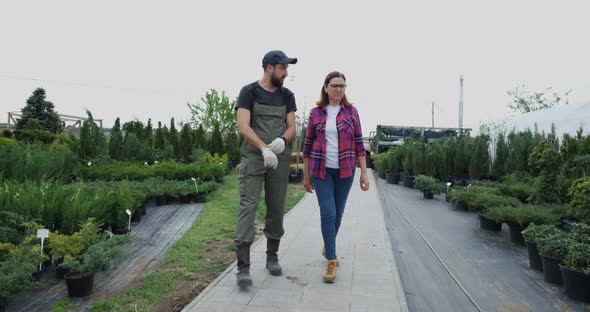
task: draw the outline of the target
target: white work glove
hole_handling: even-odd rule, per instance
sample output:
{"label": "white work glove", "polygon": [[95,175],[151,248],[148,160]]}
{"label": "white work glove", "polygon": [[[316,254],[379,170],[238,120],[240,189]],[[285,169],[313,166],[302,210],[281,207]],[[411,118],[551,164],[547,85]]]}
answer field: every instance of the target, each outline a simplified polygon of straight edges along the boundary
{"label": "white work glove", "polygon": [[278,159],[276,155],[269,147],[266,147],[262,149],[262,154],[264,158],[264,163],[265,167],[271,167],[276,170],[278,166]]}
{"label": "white work glove", "polygon": [[273,153],[277,154],[277,155],[282,153],[285,149],[285,141],[281,138],[280,137],[275,139],[266,147],[270,148]]}

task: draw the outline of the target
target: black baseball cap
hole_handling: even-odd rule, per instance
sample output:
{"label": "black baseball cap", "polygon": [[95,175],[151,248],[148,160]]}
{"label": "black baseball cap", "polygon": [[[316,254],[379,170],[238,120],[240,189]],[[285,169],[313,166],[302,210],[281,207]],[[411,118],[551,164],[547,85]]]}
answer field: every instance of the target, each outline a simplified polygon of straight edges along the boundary
{"label": "black baseball cap", "polygon": [[263,58],[262,63],[263,68],[267,66],[265,65],[272,64],[296,64],[298,60],[296,59],[298,58],[290,58],[283,52],[279,50],[274,50],[265,54]]}

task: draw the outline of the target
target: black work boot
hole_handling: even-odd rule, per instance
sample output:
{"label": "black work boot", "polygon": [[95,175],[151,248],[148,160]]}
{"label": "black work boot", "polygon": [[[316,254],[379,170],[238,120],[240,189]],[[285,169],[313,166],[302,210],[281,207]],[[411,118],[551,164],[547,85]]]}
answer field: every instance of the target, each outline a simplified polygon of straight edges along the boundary
{"label": "black work boot", "polygon": [[271,239],[267,239],[266,263],[266,267],[271,275],[276,276],[282,276],[282,271],[281,266],[279,265],[277,252],[279,248],[280,240]]}
{"label": "black work boot", "polygon": [[251,286],[253,285],[252,280],[250,276],[249,270],[250,266],[250,248],[249,244],[244,246],[238,246],[236,251],[236,255],[238,263],[237,265],[238,269],[237,280],[237,286],[244,287]]}

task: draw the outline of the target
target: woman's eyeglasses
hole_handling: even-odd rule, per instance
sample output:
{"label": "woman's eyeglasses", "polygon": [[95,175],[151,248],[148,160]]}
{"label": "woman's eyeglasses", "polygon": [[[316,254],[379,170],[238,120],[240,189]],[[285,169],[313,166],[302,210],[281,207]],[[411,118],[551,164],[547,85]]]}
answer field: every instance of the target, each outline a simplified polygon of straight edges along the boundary
{"label": "woman's eyeglasses", "polygon": [[346,90],[347,85],[345,84],[330,84],[329,86],[333,89],[339,89],[339,88],[344,90],[345,88]]}

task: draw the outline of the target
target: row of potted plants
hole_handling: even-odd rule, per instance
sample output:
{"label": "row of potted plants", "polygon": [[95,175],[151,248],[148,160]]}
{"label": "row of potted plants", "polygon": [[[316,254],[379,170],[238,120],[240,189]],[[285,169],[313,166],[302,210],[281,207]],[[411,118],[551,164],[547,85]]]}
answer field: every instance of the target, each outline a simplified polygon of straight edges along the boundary
{"label": "row of potted plants", "polygon": [[[129,241],[129,235],[118,235],[110,236],[103,230],[101,224],[90,218],[80,226],[80,230],[70,235],[66,235],[55,231],[50,232],[42,254],[39,240],[35,234],[28,234],[24,240],[18,244],[6,243],[0,243],[0,287],[0,309],[20,291],[37,286],[42,274],[52,263],[56,268],[55,272],[58,279],[65,279],[69,295],[73,297],[87,296],[91,292],[95,271],[106,270],[117,261],[129,255],[121,246]],[[43,226],[32,222],[27,222],[19,226],[26,228],[28,233],[35,232]]]}
{"label": "row of potted plants", "polygon": [[6,305],[12,299],[22,290],[32,288],[37,284],[36,279],[33,274],[38,274],[39,264],[48,259],[47,256],[41,254],[39,245],[34,235],[29,235],[20,244],[0,243],[0,311],[4,311]]}
{"label": "row of potted plants", "polygon": [[545,280],[550,283],[564,286],[565,294],[574,299],[590,302],[590,226],[583,223],[579,223],[573,226],[572,232],[565,232],[550,224],[541,225],[531,224],[523,233],[528,248],[529,262],[531,269],[542,272]]}
{"label": "row of potted plants", "polygon": [[187,164],[178,163],[173,161],[164,161],[160,163],[149,164],[136,162],[115,162],[97,166],[90,163],[81,169],[81,178],[87,181],[102,180],[110,181],[133,180],[143,180],[153,177],[161,177],[167,180],[186,180],[194,177],[204,181],[220,181],[226,174],[228,169],[227,164],[227,155],[221,156],[216,155],[212,156],[207,153],[200,160],[193,163]]}
{"label": "row of potted plants", "polygon": [[113,230],[126,228],[129,220],[125,210],[144,212],[143,207],[152,203],[158,204],[165,204],[169,202],[179,202],[204,201],[205,195],[216,187],[217,183],[212,181],[200,183],[196,180],[178,181],[170,181],[159,178],[154,178],[144,181],[94,182],[67,185],[49,182],[36,183],[32,182],[20,183],[7,181],[3,182],[0,191],[0,211],[15,212],[26,220],[36,220],[50,230],[59,230],[68,234],[74,233],[85,220],[91,217]]}

